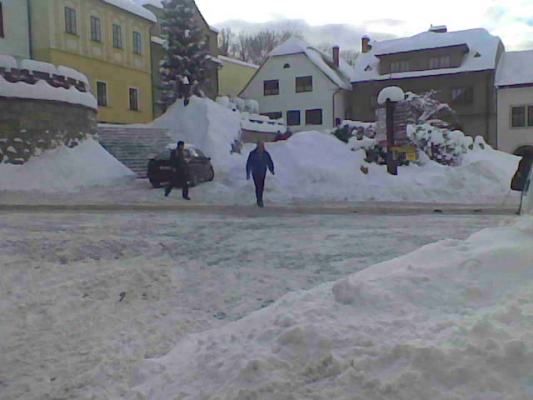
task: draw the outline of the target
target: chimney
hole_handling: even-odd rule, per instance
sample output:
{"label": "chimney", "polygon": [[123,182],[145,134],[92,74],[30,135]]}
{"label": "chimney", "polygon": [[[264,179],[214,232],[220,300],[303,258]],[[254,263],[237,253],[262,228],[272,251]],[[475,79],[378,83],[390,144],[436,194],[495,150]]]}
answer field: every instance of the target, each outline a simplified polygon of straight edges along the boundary
{"label": "chimney", "polygon": [[332,49],[333,62],[338,69],[340,65],[340,47],[338,46],[334,46]]}
{"label": "chimney", "polygon": [[372,48],[372,46],[370,44],[370,37],[365,35],[365,36],[362,37],[362,53],[368,53]]}
{"label": "chimney", "polygon": [[447,33],[447,26],[445,25],[431,25],[429,31],[435,33]]}

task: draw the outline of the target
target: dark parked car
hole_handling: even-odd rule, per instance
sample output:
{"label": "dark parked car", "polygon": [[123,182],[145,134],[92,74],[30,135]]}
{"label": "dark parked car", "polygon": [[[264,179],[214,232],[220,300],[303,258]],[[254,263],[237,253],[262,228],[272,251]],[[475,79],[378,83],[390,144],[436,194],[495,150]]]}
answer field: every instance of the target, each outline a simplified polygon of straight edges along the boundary
{"label": "dark parked car", "polygon": [[[213,181],[215,176],[214,170],[210,161],[211,159],[207,157],[198,149],[193,146],[185,145],[185,158],[188,163],[190,172],[190,186],[195,186],[199,183]],[[167,184],[170,180],[172,172],[170,162],[171,149],[168,149],[148,161],[148,171],[147,175],[151,184],[154,188],[158,188]]]}

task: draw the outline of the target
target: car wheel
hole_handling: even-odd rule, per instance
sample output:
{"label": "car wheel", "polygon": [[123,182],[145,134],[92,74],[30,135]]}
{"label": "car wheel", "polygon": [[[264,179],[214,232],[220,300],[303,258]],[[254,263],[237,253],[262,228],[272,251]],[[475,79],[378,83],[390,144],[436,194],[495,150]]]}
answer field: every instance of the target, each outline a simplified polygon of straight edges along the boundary
{"label": "car wheel", "polygon": [[213,167],[210,167],[208,174],[207,179],[208,182],[212,182],[213,181],[215,177],[215,173]]}
{"label": "car wheel", "polygon": [[150,184],[151,184],[153,188],[161,188],[162,186],[160,182],[159,181],[151,180],[150,179]]}

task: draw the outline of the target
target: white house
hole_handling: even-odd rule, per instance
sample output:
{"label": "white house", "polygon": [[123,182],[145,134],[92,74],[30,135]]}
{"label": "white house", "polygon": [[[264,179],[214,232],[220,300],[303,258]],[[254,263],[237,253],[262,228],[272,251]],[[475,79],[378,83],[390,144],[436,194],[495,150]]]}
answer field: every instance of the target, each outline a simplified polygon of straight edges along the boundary
{"label": "white house", "polygon": [[498,149],[512,153],[520,154],[529,147],[533,150],[533,51],[519,51],[515,52],[506,52],[501,59],[496,76],[498,119],[497,127]]}
{"label": "white house", "polygon": [[351,69],[344,61],[340,59],[338,46],[333,48],[331,57],[325,54],[300,39],[291,38],[272,51],[241,93],[241,97],[248,99],[255,99],[259,104],[260,113],[274,119],[284,118],[289,129],[293,131],[330,129],[338,125],[345,119],[351,90],[350,79]]}

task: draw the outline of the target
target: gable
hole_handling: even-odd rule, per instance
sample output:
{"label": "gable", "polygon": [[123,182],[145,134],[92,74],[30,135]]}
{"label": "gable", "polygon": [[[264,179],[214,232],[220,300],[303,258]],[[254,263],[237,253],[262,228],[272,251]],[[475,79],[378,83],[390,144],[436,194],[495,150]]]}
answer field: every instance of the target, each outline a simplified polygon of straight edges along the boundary
{"label": "gable", "polygon": [[[313,76],[313,86],[316,87],[328,88],[328,90],[336,90],[340,87],[331,79],[313,62],[303,53],[270,57],[261,65],[249,82],[246,87],[242,90],[241,95],[253,98],[263,93],[263,82],[266,80],[280,80],[285,82],[285,86],[294,89],[294,82],[296,77]],[[284,68],[287,63],[290,67]],[[295,90],[288,90],[292,93]]]}

